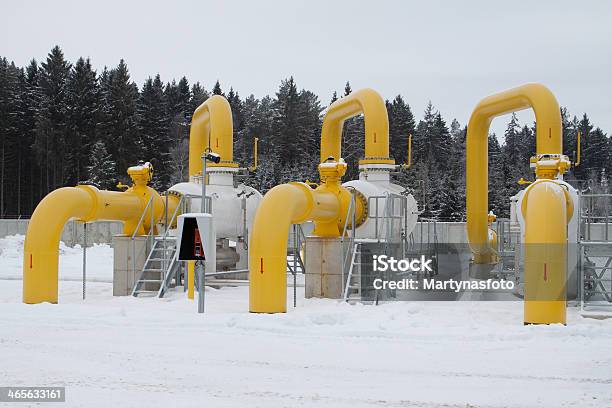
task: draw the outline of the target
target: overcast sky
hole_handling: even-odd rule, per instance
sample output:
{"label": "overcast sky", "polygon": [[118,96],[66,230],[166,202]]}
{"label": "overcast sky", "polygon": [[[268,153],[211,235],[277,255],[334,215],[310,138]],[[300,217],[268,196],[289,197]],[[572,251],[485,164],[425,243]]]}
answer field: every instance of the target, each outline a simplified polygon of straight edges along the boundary
{"label": "overcast sky", "polygon": [[[232,85],[243,97],[252,93],[259,97],[276,92],[281,79],[293,75],[299,87],[314,91],[326,105],[334,90],[341,91],[348,79],[354,89],[369,87],[376,89],[386,98],[403,95],[419,119],[429,99],[450,123],[453,117],[465,125],[473,108],[480,99],[492,93],[527,82],[541,82],[551,89],[561,104],[577,115],[587,112],[595,124],[612,134],[612,1],[606,1],[419,1],[350,0],[264,1],[122,1],[106,0],[93,2],[60,0],[22,2],[1,0],[0,54],[23,66],[33,57],[41,61],[55,44],[60,45],[69,60],[88,55],[96,68],[116,65],[121,57],[127,61],[133,79],[140,85],[149,76],[159,72],[164,81],[186,75],[190,82],[199,81],[208,89],[219,79],[225,91]],[[493,130],[502,134],[507,122],[507,117],[493,121]],[[523,122],[534,120],[530,111],[518,115]]]}

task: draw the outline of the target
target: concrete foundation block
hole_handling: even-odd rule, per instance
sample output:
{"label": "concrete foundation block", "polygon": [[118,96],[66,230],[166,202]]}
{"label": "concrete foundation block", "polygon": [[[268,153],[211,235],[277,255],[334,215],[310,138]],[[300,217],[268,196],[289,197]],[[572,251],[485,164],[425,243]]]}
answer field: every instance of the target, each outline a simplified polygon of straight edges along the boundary
{"label": "concrete foundation block", "polygon": [[[130,237],[122,235],[117,235],[113,237],[112,243],[114,252],[113,260],[114,262],[113,285],[113,296],[125,296],[130,295],[133,287],[143,267],[150,250],[149,239],[144,236],[136,236],[133,243]],[[135,259],[135,264],[132,260]]]}
{"label": "concrete foundation block", "polygon": [[306,240],[305,247],[305,294],[306,298],[316,297],[321,298],[340,299],[342,296],[342,246],[340,238],[326,238],[309,236]]}

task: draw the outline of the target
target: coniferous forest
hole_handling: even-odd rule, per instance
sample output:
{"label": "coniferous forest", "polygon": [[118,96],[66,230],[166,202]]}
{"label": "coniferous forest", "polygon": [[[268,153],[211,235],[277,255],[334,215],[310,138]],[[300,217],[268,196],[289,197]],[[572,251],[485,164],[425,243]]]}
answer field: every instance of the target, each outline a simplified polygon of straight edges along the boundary
{"label": "coniferous forest", "polygon": [[[240,96],[237,90],[216,82],[209,91],[201,82],[190,82],[185,77],[168,81],[155,74],[140,85],[131,80],[127,64],[122,59],[116,67],[97,70],[89,59],[81,58],[74,62],[67,61],[60,47],[55,46],[41,63],[33,59],[27,67],[18,67],[7,58],[0,58],[0,217],[29,217],[40,200],[49,192],[60,187],[89,182],[103,189],[115,189],[118,182],[127,183],[126,168],[141,161],[150,161],[156,170],[152,186],[161,191],[175,183],[187,180],[189,127],[192,112],[213,93],[227,97],[232,108],[234,123],[234,160],[244,166],[251,165],[253,138],[259,137],[260,164],[257,172],[245,178],[245,182],[264,192],[273,186],[287,181],[306,180],[316,181],[322,119],[325,108],[336,99],[353,91],[348,81],[340,91],[324,97],[300,88],[293,78],[282,79],[273,96]],[[430,101],[419,119],[401,95],[387,102],[390,130],[391,155],[399,164],[407,161],[407,136],[413,134],[412,168],[395,176],[396,182],[410,189],[427,216],[443,220],[463,220],[465,216],[465,172],[464,165],[466,124],[455,120],[447,121]],[[528,160],[535,152],[535,124],[520,124],[513,114],[503,136],[489,135],[490,208],[499,216],[508,217],[510,197],[522,188],[517,182],[520,178],[533,179]],[[577,133],[582,134],[582,163],[566,175],[566,179],[584,191],[608,192],[611,172],[612,144],[607,134],[590,121],[586,113],[576,116],[562,107],[564,150],[571,160],[575,157]],[[346,179],[357,177],[357,160],[363,156],[363,118],[357,117],[345,122],[342,153],[349,166]]]}

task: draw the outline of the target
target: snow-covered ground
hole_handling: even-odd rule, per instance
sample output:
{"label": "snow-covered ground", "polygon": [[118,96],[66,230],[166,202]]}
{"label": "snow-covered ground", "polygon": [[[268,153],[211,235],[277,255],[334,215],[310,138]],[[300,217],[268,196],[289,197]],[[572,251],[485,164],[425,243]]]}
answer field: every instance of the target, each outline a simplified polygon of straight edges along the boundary
{"label": "snow-covered ground", "polygon": [[22,236],[0,238],[0,386],[66,386],[67,404],[71,407],[320,407],[612,407],[612,320],[585,319],[573,308],[568,309],[568,326],[523,326],[521,302],[400,302],[378,306],[350,305],[331,300],[303,299],[303,288],[296,308],[290,308],[287,314],[261,315],[248,313],[248,287],[207,289],[206,314],[198,316],[195,303],[187,300],[182,292],[172,292],[167,299],[112,297],[112,250],[106,245],[88,249],[88,285],[86,302],[81,299],[81,248],[63,248],[60,266],[60,304],[25,305],[21,303]]}

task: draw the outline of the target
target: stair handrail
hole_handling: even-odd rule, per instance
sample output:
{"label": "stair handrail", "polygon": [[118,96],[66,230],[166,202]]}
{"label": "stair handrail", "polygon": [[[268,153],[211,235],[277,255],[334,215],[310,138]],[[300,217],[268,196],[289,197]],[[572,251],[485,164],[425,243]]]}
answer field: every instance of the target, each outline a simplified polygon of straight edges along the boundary
{"label": "stair handrail", "polygon": [[[354,244],[356,226],[355,228],[356,220],[356,189],[352,187],[347,187],[351,192],[351,198],[342,234],[340,239],[342,248],[344,252],[342,262],[342,275],[341,279],[342,285],[342,291],[344,294],[345,288],[345,282],[346,264],[348,260],[352,248]],[[346,234],[348,227],[348,222],[351,218],[351,233],[352,237],[348,235],[348,247],[349,248],[345,249],[345,241]]]}
{"label": "stair handrail", "polygon": [[[135,241],[135,237],[141,226],[144,220],[146,214],[150,206],[152,209],[152,204],[153,196],[151,196],[142,212],[141,216],[138,223],[135,228],[130,238],[132,243],[132,260],[133,272],[136,273],[136,256]],[[153,225],[151,225],[150,230],[147,236],[147,238],[153,229]]]}
{"label": "stair handrail", "polygon": [[[163,236],[162,234],[162,239],[164,243],[164,248],[166,247],[165,242],[170,230],[170,227],[174,222],[177,217],[182,204],[184,200],[184,195],[181,195],[179,201],[174,210],[170,220],[166,220],[165,230]],[[163,254],[163,258],[162,268],[166,270],[166,252],[164,249]]]}

